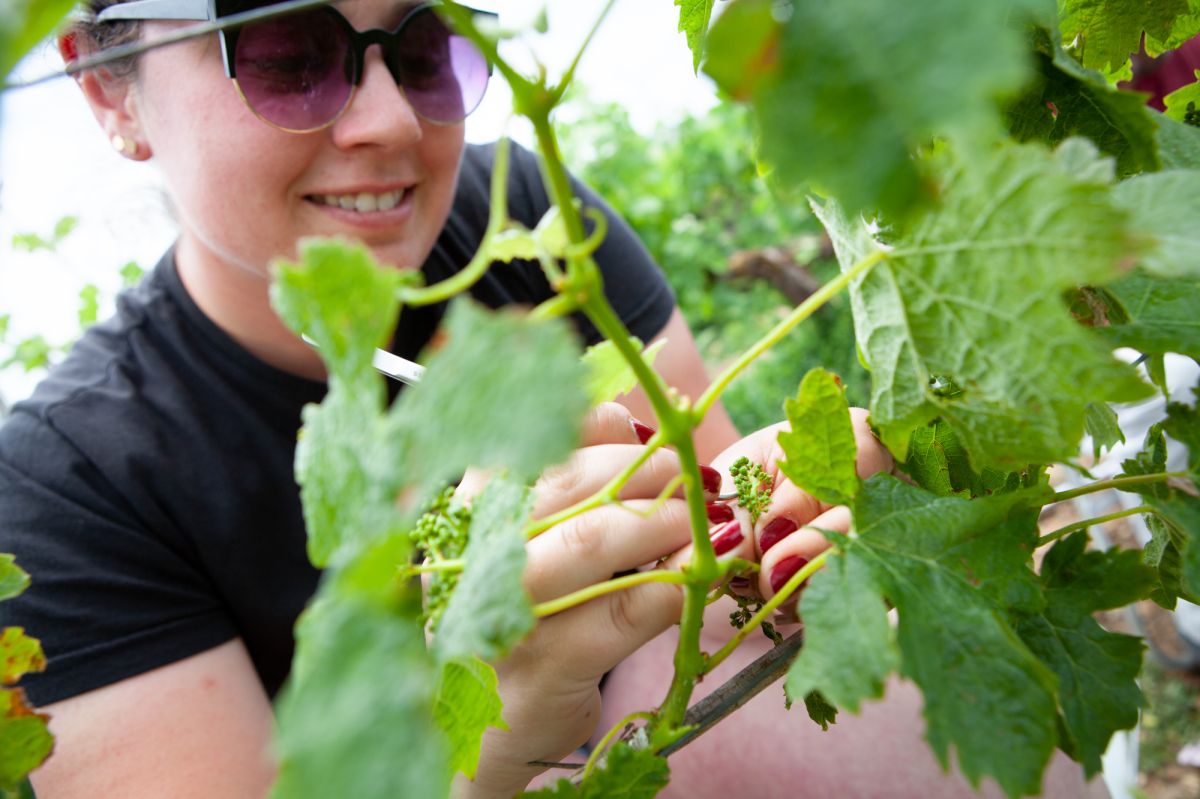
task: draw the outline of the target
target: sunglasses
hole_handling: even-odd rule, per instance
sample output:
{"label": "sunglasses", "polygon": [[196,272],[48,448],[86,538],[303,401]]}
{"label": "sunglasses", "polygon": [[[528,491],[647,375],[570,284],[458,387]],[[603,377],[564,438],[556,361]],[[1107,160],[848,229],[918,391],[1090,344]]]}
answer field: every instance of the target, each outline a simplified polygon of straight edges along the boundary
{"label": "sunglasses", "polygon": [[[363,78],[366,49],[379,43],[386,66],[415,114],[436,125],[460,124],[481,102],[491,73],[491,65],[481,51],[465,37],[454,33],[436,13],[437,2],[425,2],[412,7],[393,30],[374,29],[358,32],[341,13],[329,6],[320,6],[220,31],[224,68],[248,108],[263,121],[282,130],[299,133],[316,131],[332,125],[349,105]],[[256,5],[225,0],[135,0],[105,8],[96,21],[177,19],[213,21]],[[496,17],[488,12],[471,11],[478,16]]]}

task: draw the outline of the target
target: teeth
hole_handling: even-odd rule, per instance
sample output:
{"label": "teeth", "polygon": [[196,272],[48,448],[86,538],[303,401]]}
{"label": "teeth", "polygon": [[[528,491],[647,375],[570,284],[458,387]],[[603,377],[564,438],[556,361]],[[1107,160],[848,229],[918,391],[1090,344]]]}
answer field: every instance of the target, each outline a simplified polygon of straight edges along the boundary
{"label": "teeth", "polygon": [[369,213],[379,211],[386,211],[396,207],[404,196],[404,189],[380,194],[363,193],[346,195],[335,195],[329,194],[312,197],[319,203],[348,210],[353,210],[359,213]]}

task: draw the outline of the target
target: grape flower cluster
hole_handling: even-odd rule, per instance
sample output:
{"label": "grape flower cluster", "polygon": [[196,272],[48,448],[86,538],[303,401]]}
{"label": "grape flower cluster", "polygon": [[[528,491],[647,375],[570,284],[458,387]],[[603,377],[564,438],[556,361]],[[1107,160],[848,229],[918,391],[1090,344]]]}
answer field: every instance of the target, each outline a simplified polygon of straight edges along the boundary
{"label": "grape flower cluster", "polygon": [[[471,517],[471,508],[454,504],[454,486],[448,486],[432,501],[428,510],[418,520],[410,535],[414,544],[425,557],[429,565],[461,558],[466,548]],[[444,612],[450,597],[456,586],[461,572],[457,570],[433,571],[425,591],[425,605],[421,620],[431,631],[435,629]]]}

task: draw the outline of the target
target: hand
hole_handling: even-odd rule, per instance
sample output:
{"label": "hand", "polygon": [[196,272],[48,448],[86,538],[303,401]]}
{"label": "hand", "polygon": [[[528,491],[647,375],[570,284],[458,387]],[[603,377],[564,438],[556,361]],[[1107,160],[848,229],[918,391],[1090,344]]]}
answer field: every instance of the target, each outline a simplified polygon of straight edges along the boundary
{"label": "hand", "polygon": [[[777,465],[785,457],[777,442],[778,433],[789,428],[785,421],[756,431],[725,450],[713,463],[725,475],[730,465],[742,456],[762,465],[774,481],[771,505],[754,526],[753,556],[759,560],[761,569],[751,585],[764,599],[769,599],[803,566],[829,547],[829,542],[817,528],[841,532],[849,531],[851,518],[848,507],[827,505],[801,490],[783,475]],[[857,472],[862,479],[882,471],[891,471],[894,465],[891,455],[872,434],[867,423],[868,411],[860,408],[850,408],[857,446]],[[731,480],[726,478],[727,488],[731,488]]]}
{"label": "hand", "polygon": [[[608,594],[540,621],[533,633],[497,666],[508,731],[490,729],[485,736],[479,769],[473,784],[460,777],[454,791],[459,796],[512,796],[543,769],[527,765],[530,760],[560,760],[588,740],[600,718],[599,678],[618,663],[679,620],[683,595],[676,584],[652,583]],[[680,549],[691,538],[684,499],[673,496],[646,517],[630,511],[649,511],[655,499],[681,471],[676,453],[661,448],[632,476],[619,495],[624,506],[611,505],[591,510],[547,530],[529,543],[525,585],[535,603],[554,599],[656,560]],[[546,471],[535,487],[534,517],[543,518],[592,495],[645,452],[628,410],[612,402],[595,409],[585,423],[583,444],[566,464]],[[485,478],[470,474],[458,488],[469,497],[481,490]],[[710,484],[719,476],[709,470]]]}

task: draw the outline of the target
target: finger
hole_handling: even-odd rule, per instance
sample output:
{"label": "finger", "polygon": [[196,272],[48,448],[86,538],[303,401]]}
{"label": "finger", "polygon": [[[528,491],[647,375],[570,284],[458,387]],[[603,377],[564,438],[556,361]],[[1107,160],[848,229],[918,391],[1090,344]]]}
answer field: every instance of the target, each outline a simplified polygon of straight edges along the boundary
{"label": "finger", "polygon": [[[761,558],[779,542],[830,509],[831,505],[819,501],[779,474],[768,511],[760,517],[756,531],[757,554]],[[856,471],[859,477],[864,479],[881,471],[891,472],[894,463],[890,454],[871,433],[868,422],[868,411],[860,408],[851,408],[850,412],[858,448],[856,460]]]}
{"label": "finger", "polygon": [[864,479],[880,472],[892,473],[895,465],[892,455],[872,432],[869,423],[869,413],[866,409],[853,407],[850,412],[858,449],[856,461],[856,470],[859,477]]}
{"label": "finger", "polygon": [[587,447],[605,444],[644,444],[656,431],[636,420],[626,407],[614,402],[606,402],[592,409],[585,418],[582,429],[581,446]]}
{"label": "finger", "polygon": [[609,505],[587,512],[555,526],[527,544],[528,562],[525,574],[525,586],[536,602],[551,600],[611,578],[613,574],[643,566],[677,550],[690,540],[687,505],[682,499],[668,499],[646,517],[639,512],[651,509],[654,503],[649,500],[633,500],[623,506]]}
{"label": "finger", "polygon": [[[645,451],[641,445],[608,444],[588,447],[574,452],[567,462],[546,471],[535,487],[534,518],[541,518],[568,507],[597,493],[611,480],[637,460]],[[671,450],[659,449],[652,453],[620,490],[617,498],[624,500],[657,498],[680,474],[681,470],[678,456]],[[720,474],[710,467],[700,466],[708,497],[714,497],[720,485]],[[681,488],[674,495],[681,496]]]}
{"label": "finger", "polygon": [[[719,561],[727,561],[736,558],[754,561],[754,544],[749,513],[739,507],[712,502],[709,506],[709,535],[714,551]],[[693,545],[689,543],[664,562],[662,568],[672,570],[679,570],[692,559]]]}
{"label": "finger", "polygon": [[813,519],[807,524],[780,541],[762,558],[758,586],[763,597],[768,599],[781,589],[796,572],[830,546],[829,542],[817,528],[845,533],[850,529],[851,517],[849,509],[844,506],[836,506]]}
{"label": "finger", "polygon": [[651,640],[679,621],[682,609],[683,593],[680,586],[663,583],[651,583],[637,586],[600,597],[570,610],[542,620],[539,626],[538,649],[547,654],[543,662],[552,655],[556,669],[576,679],[596,680]]}

